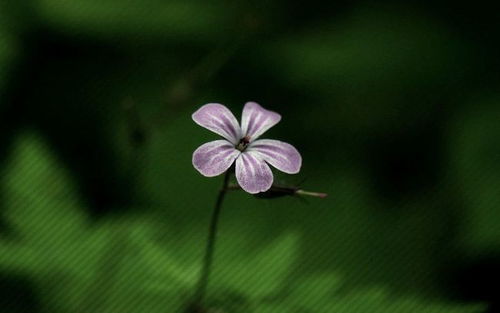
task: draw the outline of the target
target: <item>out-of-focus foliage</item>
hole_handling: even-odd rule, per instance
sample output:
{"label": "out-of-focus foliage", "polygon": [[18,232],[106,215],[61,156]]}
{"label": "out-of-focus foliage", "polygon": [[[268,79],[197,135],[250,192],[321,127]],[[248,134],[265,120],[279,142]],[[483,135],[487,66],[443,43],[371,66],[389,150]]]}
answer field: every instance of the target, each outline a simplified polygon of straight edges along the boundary
{"label": "out-of-focus foliage", "polygon": [[[221,178],[203,178],[192,168],[191,157],[194,148],[217,137],[193,123],[190,114],[205,102],[222,102],[238,115],[245,101],[252,100],[280,113],[284,119],[264,136],[295,144],[304,158],[300,175],[276,175],[276,182],[329,193],[326,199],[279,198],[265,201],[234,190],[227,195],[222,211],[212,279],[209,288],[209,305],[225,312],[482,312],[468,303],[497,301],[499,292],[479,280],[497,282],[499,245],[498,150],[500,24],[495,11],[478,2],[461,11],[459,2],[360,2],[283,1],[39,0],[0,0],[0,201],[0,308],[12,306],[12,312],[23,312],[24,303],[52,312],[163,312],[182,308],[194,290],[212,208]],[[480,254],[492,266],[482,275],[475,275],[474,263]],[[475,283],[454,284],[467,275],[480,277]]]}
{"label": "out-of-focus foliage", "polygon": [[45,21],[53,28],[67,32],[82,34],[110,40],[133,38],[135,40],[164,40],[173,38],[194,42],[203,41],[209,43],[223,36],[228,36],[236,30],[232,27],[235,23],[237,16],[235,16],[237,6],[222,0],[209,2],[201,1],[171,1],[149,0],[145,1],[137,0],[114,1],[84,0],[71,1],[55,0],[35,0],[35,5],[38,12]]}
{"label": "out-of-focus foliage", "polygon": [[450,178],[456,183],[454,187],[461,191],[463,204],[466,209],[464,213],[464,223],[461,233],[462,248],[471,253],[486,251],[495,247],[500,247],[500,228],[497,224],[500,220],[500,171],[500,147],[497,142],[500,137],[500,98],[496,95],[492,96],[474,97],[470,101],[474,104],[459,112],[453,121],[449,131],[455,134],[451,142],[449,151],[451,161]]}
{"label": "out-of-focus foliage", "polygon": [[[169,250],[169,245],[154,244],[153,235],[159,233],[159,225],[136,218],[123,221],[105,222],[98,226],[90,226],[82,208],[78,203],[71,181],[60,167],[40,139],[30,134],[21,137],[14,150],[8,172],[5,174],[6,198],[10,205],[6,212],[6,221],[12,229],[14,239],[3,238],[0,247],[0,266],[5,269],[31,275],[36,278],[40,288],[46,291],[47,311],[76,312],[102,311],[107,312],[164,312],[166,307],[173,313],[187,301],[186,296],[195,285],[199,260],[191,260],[191,265],[181,262]],[[290,271],[297,252],[297,236],[287,234],[252,257],[240,246],[246,240],[236,233],[228,244],[241,248],[229,250],[218,262],[220,269],[214,273],[214,286],[247,297],[261,297],[281,288],[281,283]],[[185,241],[181,243],[192,246],[186,250],[197,248],[192,242]]]}
{"label": "out-of-focus foliage", "polygon": [[[167,241],[162,244],[153,238],[161,233],[169,234],[159,229],[158,224],[138,217],[106,222],[91,227],[79,202],[71,181],[40,138],[32,134],[23,134],[14,147],[8,170],[4,173],[5,197],[10,204],[6,211],[6,220],[13,233],[12,239],[4,238],[0,242],[0,266],[5,269],[34,277],[40,288],[44,290],[43,308],[50,312],[163,312],[167,307],[169,312],[181,311],[189,301],[189,293],[195,285],[198,272],[198,261],[183,262],[173,252]],[[428,305],[411,298],[403,300],[389,298],[378,290],[338,296],[339,280],[337,275],[324,275],[300,280],[291,285],[286,283],[297,264],[298,238],[296,234],[285,234],[251,254],[246,247],[252,242],[235,232],[217,248],[221,251],[213,278],[209,304],[226,312],[276,312],[301,309],[307,312],[359,312],[360,308],[392,312],[392,307],[399,312],[413,312],[417,309],[432,312],[479,312],[478,308],[461,308],[452,306]],[[186,250],[196,250],[196,245],[190,240],[182,240],[180,244],[187,245]]]}
{"label": "out-of-focus foliage", "polygon": [[323,277],[308,279],[304,282],[297,282],[298,289],[293,289],[289,296],[284,300],[276,301],[278,304],[261,304],[255,312],[323,312],[327,313],[334,312],[357,312],[362,313],[367,312],[394,313],[399,312],[404,313],[408,312],[451,313],[461,313],[484,312],[484,306],[462,306],[443,303],[435,303],[414,297],[399,298],[392,296],[386,289],[379,287],[374,287],[360,290],[347,294],[343,294],[336,290],[341,286],[332,287],[338,280],[329,276],[330,280]]}
{"label": "out-of-focus foliage", "polygon": [[10,16],[8,16],[6,8],[6,4],[2,2],[0,5],[0,94],[2,94],[4,85],[9,74],[9,70],[13,65],[14,60],[18,47],[17,39],[14,32],[12,28],[13,24]]}
{"label": "out-of-focus foliage", "polygon": [[[297,34],[293,33],[266,47],[261,56],[273,70],[272,75],[308,95],[321,105],[307,108],[303,113],[308,117],[304,120],[313,119],[318,122],[306,126],[313,130],[322,131],[323,125],[328,124],[332,132],[344,132],[348,133],[365,131],[381,133],[421,123],[438,109],[437,102],[441,94],[446,94],[452,86],[462,78],[456,74],[465,72],[458,65],[465,52],[461,48],[462,43],[437,21],[422,12],[383,7],[358,9],[348,16],[338,20],[324,21]],[[429,94],[420,95],[422,89],[428,90]],[[420,98],[413,98],[415,94],[419,94]]]}
{"label": "out-of-focus foliage", "polygon": [[[39,137],[28,133],[21,136],[15,145],[8,169],[4,174],[5,198],[10,204],[6,211],[6,220],[13,236],[0,240],[0,266],[5,269],[34,277],[39,288],[44,290],[43,309],[49,312],[166,312],[180,312],[187,304],[197,278],[199,261],[184,259],[174,254],[167,238],[154,239],[161,233],[164,237],[168,232],[160,231],[159,224],[138,217],[104,222],[91,226],[80,204],[71,180]],[[326,274],[316,277],[307,277],[290,285],[286,283],[296,269],[299,238],[293,233],[285,234],[252,253],[246,248],[251,241],[235,231],[218,247],[220,251],[213,277],[208,305],[224,312],[270,312],[302,309],[306,312],[357,312],[361,309],[374,312],[414,312],[418,309],[433,312],[481,312],[481,307],[465,307],[424,304],[417,299],[391,299],[378,289],[346,295],[339,295],[339,279],[337,275]],[[196,250],[197,246],[192,239],[179,242],[188,250]]]}

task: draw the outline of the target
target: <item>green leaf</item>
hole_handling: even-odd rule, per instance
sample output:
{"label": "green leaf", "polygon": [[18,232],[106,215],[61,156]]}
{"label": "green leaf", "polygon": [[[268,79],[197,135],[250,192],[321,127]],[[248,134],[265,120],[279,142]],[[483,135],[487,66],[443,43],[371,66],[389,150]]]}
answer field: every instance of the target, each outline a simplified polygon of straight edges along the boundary
{"label": "green leaf", "polygon": [[460,236],[460,240],[466,250],[477,252],[489,250],[500,247],[500,228],[498,224],[500,217],[500,147],[497,142],[500,137],[500,105],[499,107],[500,95],[488,97],[471,99],[472,105],[467,109],[460,110],[454,117],[448,136],[450,140],[449,151],[450,163],[448,179],[462,196],[461,201],[464,207],[463,220]]}
{"label": "green leaf", "polygon": [[138,265],[146,271],[140,275],[147,278],[145,288],[158,291],[176,291],[189,289],[194,286],[197,281],[199,273],[199,267],[195,264],[184,264],[177,262],[174,256],[170,254],[166,247],[152,240],[153,235],[152,233],[154,229],[145,225],[139,225],[131,230],[130,237],[134,247],[139,253],[134,257],[127,259],[126,266],[137,267]]}
{"label": "green leaf", "polygon": [[220,1],[208,2],[192,0],[188,1],[134,0],[113,0],[109,1],[87,0],[66,1],[62,0],[36,0],[36,8],[46,23],[63,31],[74,31],[111,40],[119,38],[126,38],[138,41],[148,39],[165,40],[165,38],[204,41],[210,38],[220,36],[229,29],[232,24],[233,18],[231,7]]}
{"label": "green leaf", "polygon": [[214,279],[218,285],[226,287],[239,292],[253,299],[256,299],[272,295],[282,287],[286,279],[291,272],[297,260],[298,252],[298,236],[294,233],[289,233],[281,236],[253,255],[248,255],[236,257],[232,262],[228,260],[222,264],[220,262],[214,270]]}
{"label": "green leaf", "polygon": [[400,298],[394,297],[390,297],[388,292],[382,288],[370,288],[370,289],[358,291],[330,302],[327,307],[334,312],[352,312],[367,313],[371,312],[378,313],[410,313],[414,312],[443,313],[473,313],[484,312],[485,307],[482,305],[462,305],[443,303],[417,298],[412,296]]}
{"label": "green leaf", "polygon": [[380,287],[361,288],[347,293],[341,293],[340,290],[335,291],[339,286],[339,281],[337,275],[329,274],[325,278],[315,277],[308,277],[294,285],[291,293],[285,299],[281,298],[275,299],[274,302],[263,303],[257,306],[255,312],[287,312],[336,313],[411,313],[415,312],[438,313],[475,313],[484,312],[486,305],[464,305],[439,302],[413,296],[397,297],[390,294],[386,288]]}
{"label": "green leaf", "polygon": [[9,162],[3,175],[3,181],[5,193],[6,213],[6,221],[24,241],[41,250],[46,249],[49,254],[79,236],[86,226],[86,216],[80,204],[78,195],[62,164],[56,160],[50,150],[40,138],[32,134],[26,133],[20,136],[14,148]]}
{"label": "green leaf", "polygon": [[[150,240],[149,235],[155,232],[154,226],[140,221],[131,221],[122,225],[112,224],[108,225],[114,232],[107,248],[101,259],[100,268],[92,286],[88,289],[87,300],[84,305],[84,312],[100,311],[107,312],[165,312],[166,307],[174,312],[185,302],[186,285],[177,277],[181,276],[171,268],[174,264],[167,254]],[[160,281],[163,287],[167,286],[170,288],[154,288],[154,284],[159,284]],[[165,275],[165,269],[171,270],[171,275]]]}
{"label": "green leaf", "polygon": [[[456,72],[462,70],[457,65],[462,58],[462,43],[452,37],[438,20],[433,20],[415,10],[378,6],[368,6],[354,9],[340,19],[314,24],[309,27],[262,47],[259,56],[263,59],[259,62],[276,75],[276,81],[286,81],[286,86],[292,86],[308,97],[314,97],[315,107],[305,107],[299,114],[304,121],[316,121],[307,125],[308,131],[321,132],[327,129],[338,135],[339,130],[345,131],[350,136],[354,132],[366,131],[371,133],[392,130],[396,127],[408,128],[411,124],[427,118],[438,105],[434,100],[447,88],[442,88],[444,81],[447,87],[457,80]],[[412,95],[418,95],[414,106]],[[428,98],[422,98],[422,94],[429,94]]]}
{"label": "green leaf", "polygon": [[[3,91],[3,87],[5,84],[11,68],[18,52],[18,43],[16,37],[12,31],[11,26],[8,22],[8,18],[7,13],[4,9],[5,4],[0,3],[0,96]],[[4,106],[1,103],[0,106]]]}
{"label": "green leaf", "polygon": [[0,249],[5,251],[0,259],[0,264],[39,274],[62,266],[70,269],[79,262],[80,248],[86,227],[86,216],[80,204],[78,195],[65,169],[54,157],[52,153],[42,139],[31,133],[21,133],[15,144],[10,159],[3,172],[4,200],[6,205],[5,218],[8,225],[13,231],[17,240],[13,242],[0,244]]}
{"label": "green leaf", "polygon": [[[67,312],[92,312],[96,311],[111,312],[164,312],[165,308],[180,307],[184,300],[183,294],[193,283],[196,273],[179,265],[159,246],[153,243],[149,238],[159,228],[136,217],[131,220],[108,222],[92,226],[88,225],[77,193],[70,178],[41,138],[29,133],[23,133],[19,137],[14,147],[9,164],[3,174],[6,205],[7,203],[6,220],[14,235],[14,241],[0,240],[0,266],[4,269],[30,275],[39,287],[44,290],[41,302],[43,307],[50,311]],[[158,289],[150,288],[160,280],[170,288]]]}
{"label": "green leaf", "polygon": [[311,307],[334,296],[335,293],[341,285],[341,280],[339,275],[334,273],[322,273],[309,276],[293,284],[289,297],[291,301],[302,306]]}

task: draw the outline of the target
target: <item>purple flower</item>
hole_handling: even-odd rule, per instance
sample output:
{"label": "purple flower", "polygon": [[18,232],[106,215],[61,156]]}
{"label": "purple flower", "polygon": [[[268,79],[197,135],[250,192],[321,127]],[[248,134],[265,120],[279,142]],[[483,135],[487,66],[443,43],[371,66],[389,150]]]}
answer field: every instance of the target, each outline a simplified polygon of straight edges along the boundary
{"label": "purple flower", "polygon": [[204,176],[209,177],[220,175],[229,169],[235,161],[235,171],[237,180],[242,189],[253,194],[266,191],[273,185],[273,175],[268,164],[285,173],[294,174],[299,172],[302,161],[301,155],[292,145],[277,140],[263,139],[256,139],[281,120],[281,116],[277,113],[265,109],[255,102],[247,102],[243,108],[241,126],[228,108],[221,104],[215,103],[210,103],[203,106],[192,115],[193,120],[201,126],[221,135],[224,139],[212,141],[204,144],[194,151],[192,159],[193,166]]}

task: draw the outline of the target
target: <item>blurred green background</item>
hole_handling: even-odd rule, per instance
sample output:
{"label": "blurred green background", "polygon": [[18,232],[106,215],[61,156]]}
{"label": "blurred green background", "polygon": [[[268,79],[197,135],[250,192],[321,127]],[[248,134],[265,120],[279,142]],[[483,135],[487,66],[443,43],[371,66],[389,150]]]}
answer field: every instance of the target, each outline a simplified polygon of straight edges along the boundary
{"label": "blurred green background", "polygon": [[207,312],[498,312],[500,268],[500,76],[500,22],[497,11],[482,1],[462,5],[454,1],[312,1],[90,0],[0,0],[0,312],[181,312],[196,282],[211,211],[222,178],[203,178],[191,165],[191,154],[200,144],[218,137],[194,124],[189,115],[206,102],[221,102],[239,116],[244,103],[251,100],[280,113],[284,119],[264,136],[292,143],[304,156],[300,175],[275,175],[276,182],[330,194],[326,199],[288,197],[262,200],[239,191],[230,193],[223,206]]}

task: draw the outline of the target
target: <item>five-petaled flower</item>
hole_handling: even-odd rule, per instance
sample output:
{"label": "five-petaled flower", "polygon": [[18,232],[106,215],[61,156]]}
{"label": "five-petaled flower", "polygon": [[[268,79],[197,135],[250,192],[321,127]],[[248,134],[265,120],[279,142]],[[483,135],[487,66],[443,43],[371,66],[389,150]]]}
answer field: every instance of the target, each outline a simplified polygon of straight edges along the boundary
{"label": "five-petaled flower", "polygon": [[236,178],[242,189],[253,194],[266,191],[273,185],[273,175],[267,163],[285,173],[294,174],[299,172],[302,161],[301,155],[292,145],[277,140],[263,139],[257,140],[263,133],[280,121],[281,116],[277,113],[265,109],[255,102],[247,102],[243,109],[241,123],[241,127],[231,111],[222,104],[214,103],[205,104],[192,115],[193,120],[201,126],[220,135],[226,139],[212,141],[204,144],[194,151],[192,159],[193,166],[203,175],[209,177],[220,175],[229,169],[234,162]]}

